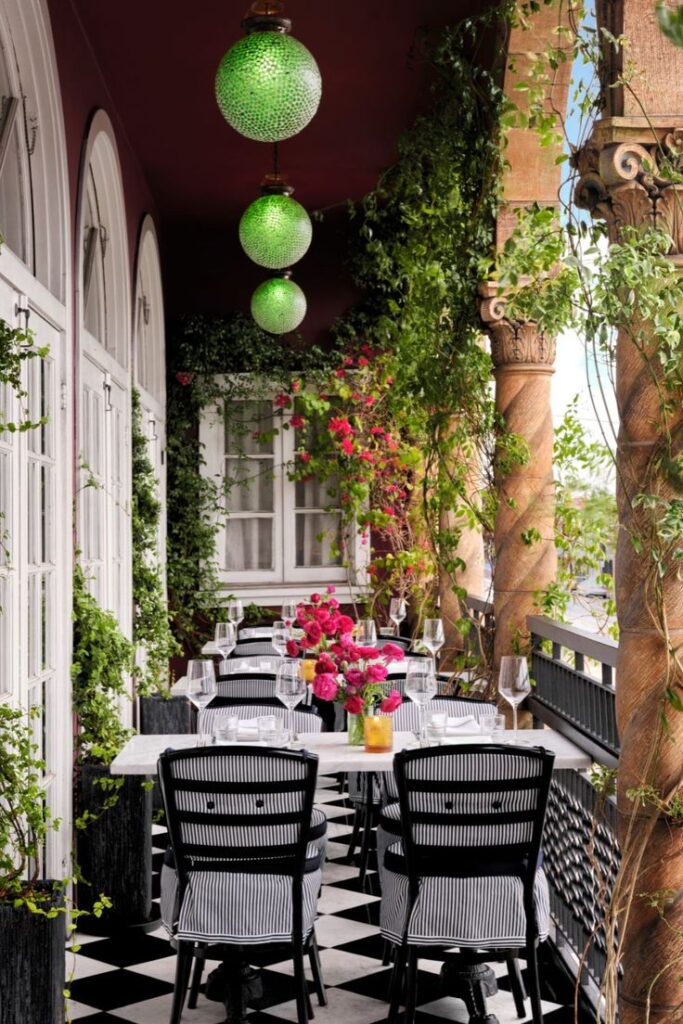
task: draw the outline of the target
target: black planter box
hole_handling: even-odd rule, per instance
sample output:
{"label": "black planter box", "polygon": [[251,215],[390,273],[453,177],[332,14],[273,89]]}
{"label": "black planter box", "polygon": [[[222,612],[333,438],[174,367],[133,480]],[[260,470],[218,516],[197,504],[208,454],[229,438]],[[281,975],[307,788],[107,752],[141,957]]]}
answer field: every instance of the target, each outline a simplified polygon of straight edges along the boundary
{"label": "black planter box", "polygon": [[99,919],[89,915],[79,920],[79,931],[100,934],[109,934],[130,926],[147,924],[153,920],[151,879],[152,863],[152,791],[142,784],[152,780],[142,776],[123,776],[123,786],[116,791],[118,798],[114,806],[99,814],[111,791],[100,788],[98,779],[111,777],[108,768],[87,763],[81,767],[78,785],[78,816],[86,811],[99,816],[82,830],[77,830],[77,861],[83,880],[77,887],[78,909],[89,910],[102,893],[112,901],[112,907]]}
{"label": "black planter box", "polygon": [[185,697],[175,696],[168,698],[156,695],[139,698],[139,711],[140,733],[145,735],[158,734],[185,734],[195,732],[195,715],[189,701]]}
{"label": "black planter box", "polygon": [[[63,1024],[65,1017],[64,1005],[66,921],[65,913],[60,913],[52,919],[33,913],[24,907],[15,908],[9,903],[0,903],[0,1024]],[[51,905],[62,905],[61,891]],[[40,886],[49,891],[52,883],[46,882]],[[41,909],[49,909],[43,903]]]}

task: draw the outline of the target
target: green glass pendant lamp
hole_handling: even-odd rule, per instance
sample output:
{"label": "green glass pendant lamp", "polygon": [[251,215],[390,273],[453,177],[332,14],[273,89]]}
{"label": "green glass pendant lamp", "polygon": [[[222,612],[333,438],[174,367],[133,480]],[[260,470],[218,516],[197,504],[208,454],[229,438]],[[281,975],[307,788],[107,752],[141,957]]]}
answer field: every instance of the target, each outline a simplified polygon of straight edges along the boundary
{"label": "green glass pendant lamp", "polygon": [[257,325],[267,332],[276,335],[285,334],[297,329],[306,315],[307,305],[305,294],[299,286],[290,279],[288,272],[284,272],[281,276],[270,278],[258,286],[253,294],[251,302],[251,313]]}
{"label": "green glass pendant lamp", "polygon": [[278,142],[298,134],[313,118],[320,104],[322,85],[318,65],[307,48],[290,35],[291,20],[283,16],[284,4],[279,0],[255,0],[242,23],[246,35],[229,49],[220,62],[216,77],[216,98],[222,114],[232,127],[247,138],[264,142]]}
{"label": "green glass pendant lamp", "polygon": [[279,175],[267,175],[261,186],[261,197],[253,202],[243,214],[239,227],[240,242],[247,256],[258,265],[273,270],[280,270],[292,266],[304,256],[310,246],[312,238],[312,226],[310,218],[304,207],[291,197],[293,190]]}

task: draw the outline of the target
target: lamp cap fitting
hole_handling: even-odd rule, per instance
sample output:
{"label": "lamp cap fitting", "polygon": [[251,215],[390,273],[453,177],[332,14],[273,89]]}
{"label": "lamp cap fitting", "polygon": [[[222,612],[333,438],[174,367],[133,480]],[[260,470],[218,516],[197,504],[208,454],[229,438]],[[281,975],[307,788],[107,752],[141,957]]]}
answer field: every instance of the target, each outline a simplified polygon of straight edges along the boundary
{"label": "lamp cap fitting", "polygon": [[254,0],[241,22],[241,26],[247,34],[254,32],[276,32],[287,35],[292,29],[292,20],[284,16],[284,3],[280,0]]}

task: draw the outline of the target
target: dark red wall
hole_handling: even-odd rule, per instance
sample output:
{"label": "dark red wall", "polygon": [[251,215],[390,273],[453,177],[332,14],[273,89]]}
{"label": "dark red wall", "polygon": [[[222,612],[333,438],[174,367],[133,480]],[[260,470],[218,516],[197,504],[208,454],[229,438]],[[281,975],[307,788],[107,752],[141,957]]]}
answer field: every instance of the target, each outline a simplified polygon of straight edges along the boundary
{"label": "dark red wall", "polygon": [[[132,283],[139,228],[143,217],[148,212],[157,221],[157,208],[140,164],[129,142],[90,44],[83,30],[79,17],[70,0],[48,0],[57,59],[64,112],[68,162],[72,233],[75,240],[80,163],[82,151],[91,117],[98,108],[104,109],[111,119],[114,127],[121,165],[126,209]],[[74,258],[78,250],[74,244]]]}

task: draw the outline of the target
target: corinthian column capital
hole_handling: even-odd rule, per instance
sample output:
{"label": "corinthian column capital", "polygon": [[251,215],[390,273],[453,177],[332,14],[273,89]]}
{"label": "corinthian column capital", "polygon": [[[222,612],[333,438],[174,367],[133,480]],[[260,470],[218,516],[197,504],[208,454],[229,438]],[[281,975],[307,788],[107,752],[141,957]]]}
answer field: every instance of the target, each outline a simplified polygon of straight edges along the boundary
{"label": "corinthian column capital", "polygon": [[487,283],[481,287],[480,316],[491,343],[491,356],[496,369],[521,366],[543,368],[551,372],[556,353],[556,345],[555,338],[539,330],[537,324],[530,320],[525,321],[507,317],[507,301],[504,294],[498,294],[495,283]]}
{"label": "corinthian column capital", "polygon": [[665,123],[661,117],[652,125],[642,125],[637,118],[608,118],[598,123],[590,141],[574,155],[573,162],[580,175],[573,194],[576,205],[589,211],[593,217],[606,221],[610,243],[618,242],[623,228],[656,228],[671,236],[671,256],[683,254],[683,184],[675,180],[683,171],[683,123]]}

